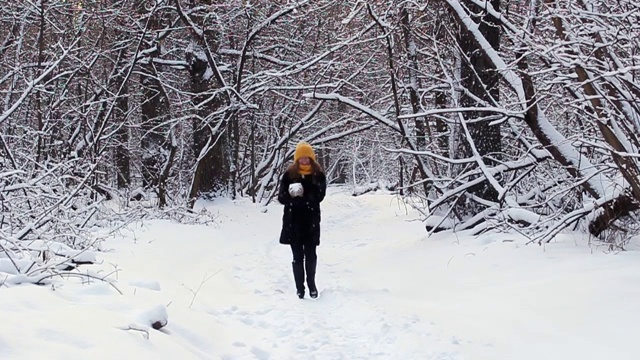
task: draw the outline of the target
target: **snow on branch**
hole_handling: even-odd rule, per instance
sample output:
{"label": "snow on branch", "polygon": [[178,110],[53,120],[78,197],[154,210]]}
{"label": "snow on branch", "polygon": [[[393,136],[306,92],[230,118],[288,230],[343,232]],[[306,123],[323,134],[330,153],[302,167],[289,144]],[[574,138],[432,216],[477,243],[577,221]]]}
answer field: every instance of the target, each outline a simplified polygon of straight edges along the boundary
{"label": "snow on branch", "polygon": [[[27,87],[23,91],[19,98],[5,111],[0,116],[0,125],[6,121],[25,101],[31,94],[37,86],[51,75],[54,70],[58,68],[59,64],[63,62],[70,53],[75,50],[75,46],[81,41],[81,37],[77,37],[71,45],[66,48],[64,48],[62,54],[52,63],[37,77],[27,83]],[[62,46],[59,43],[58,46]]]}
{"label": "snow on branch", "polygon": [[397,124],[393,121],[384,116],[375,110],[369,107],[359,103],[351,99],[336,93],[325,94],[313,92],[304,94],[303,97],[315,99],[320,100],[331,100],[338,101],[342,103],[346,104],[370,116],[374,119],[386,126],[400,133],[400,129]]}
{"label": "snow on branch", "polygon": [[[596,167],[590,160],[576,150],[570,143],[548,120],[541,108],[536,104],[532,104],[536,112],[539,131],[535,134],[539,137],[545,137],[556,148],[568,165],[577,169],[582,176],[580,177],[590,179],[588,183],[590,187],[598,195],[602,197],[614,188],[613,183],[608,177],[601,173],[597,172]],[[463,8],[459,1],[455,0],[447,0],[447,2],[456,13],[459,20],[472,35],[495,66],[497,70],[517,94],[521,105],[526,111],[529,106],[529,100],[525,94],[523,82],[516,72],[509,67],[503,60],[501,56],[491,47],[489,43],[479,30],[479,25],[473,21]]]}

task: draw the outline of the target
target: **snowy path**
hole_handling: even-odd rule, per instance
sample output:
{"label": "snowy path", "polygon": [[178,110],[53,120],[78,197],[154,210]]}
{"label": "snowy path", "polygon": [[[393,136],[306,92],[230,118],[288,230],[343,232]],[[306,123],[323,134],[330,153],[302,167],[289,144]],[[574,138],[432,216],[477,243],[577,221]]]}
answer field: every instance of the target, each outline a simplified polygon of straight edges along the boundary
{"label": "snowy path", "polygon": [[[280,225],[281,208],[277,207],[268,214],[255,213],[247,215],[244,206],[236,214],[226,205],[222,226],[235,245],[209,243],[210,250],[199,249],[194,245],[191,252],[183,255],[194,263],[210,263],[210,270],[193,273],[194,280],[201,280],[205,273],[212,274],[218,269],[223,270],[206,284],[207,293],[198,294],[196,308],[208,314],[237,338],[228,340],[233,348],[228,348],[226,358],[252,358],[250,354],[259,359],[393,359],[459,359],[455,346],[445,341],[432,338],[432,325],[414,316],[397,316],[374,302],[370,295],[387,294],[386,288],[363,288],[353,281],[351,274],[365,275],[366,268],[358,269],[353,267],[353,262],[364,258],[374,250],[363,252],[364,248],[401,241],[388,239],[397,236],[397,227],[388,227],[384,220],[389,218],[388,210],[382,213],[360,200],[346,196],[328,197],[325,207],[334,208],[335,212],[325,211],[323,222],[323,241],[319,253],[318,283],[321,292],[318,300],[300,300],[295,297],[290,267],[291,257],[289,248],[276,243]],[[228,298],[217,299],[216,288],[237,294]],[[244,215],[247,221],[238,221]],[[389,205],[389,197],[383,199]]]}
{"label": "snowy path", "polygon": [[[319,260],[317,280],[321,295],[318,300],[296,299],[290,267],[290,249],[277,243],[280,227],[281,207],[274,203],[265,214],[248,201],[219,200],[210,207],[221,210],[216,225],[205,227],[152,221],[105,243],[112,251],[100,254],[104,271],[116,270],[121,295],[104,283],[62,283],[51,289],[29,286],[0,289],[0,359],[136,358],[145,359],[410,359],[439,360],[564,359],[638,359],[640,350],[633,342],[640,323],[640,255],[636,250],[616,255],[590,254],[586,246],[577,246],[567,234],[565,241],[550,245],[546,251],[536,246],[523,246],[517,238],[508,234],[480,239],[437,237],[426,240],[423,226],[412,212],[391,196],[376,195],[354,198],[333,188],[323,205],[322,243],[318,250]],[[160,331],[150,330],[148,340],[141,332],[121,329],[145,321],[141,314],[159,304],[167,306],[169,325]]]}

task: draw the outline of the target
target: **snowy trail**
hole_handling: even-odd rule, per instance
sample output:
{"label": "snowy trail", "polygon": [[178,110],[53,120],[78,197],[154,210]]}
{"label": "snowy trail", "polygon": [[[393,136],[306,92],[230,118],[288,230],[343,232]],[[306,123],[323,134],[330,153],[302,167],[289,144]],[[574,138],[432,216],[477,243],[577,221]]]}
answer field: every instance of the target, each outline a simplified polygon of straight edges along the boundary
{"label": "snowy trail", "polygon": [[[389,359],[393,358],[412,359],[460,359],[453,345],[437,339],[429,339],[433,336],[431,325],[414,316],[395,316],[370,300],[371,294],[386,293],[386,289],[364,289],[351,281],[349,274],[358,273],[358,269],[352,269],[351,262],[366,255],[359,249],[375,245],[376,240],[391,243],[386,237],[394,235],[385,222],[375,222],[389,217],[389,213],[376,217],[375,209],[357,199],[341,196],[328,198],[325,207],[340,209],[334,212],[325,212],[323,223],[323,241],[319,249],[318,283],[321,292],[318,300],[306,299],[302,301],[295,297],[290,266],[291,258],[290,249],[277,243],[281,214],[277,210],[272,214],[254,214],[250,216],[268,216],[270,220],[253,227],[237,220],[238,216],[227,211],[224,216],[227,220],[226,231],[234,234],[235,246],[226,248],[213,245],[211,251],[194,250],[188,257],[195,263],[207,262],[207,258],[196,258],[225,249],[208,262],[216,263],[223,269],[221,282],[235,289],[245,299],[240,303],[235,300],[218,307],[203,294],[198,294],[198,303],[203,310],[237,334],[247,334],[246,338],[234,340],[225,358],[238,358],[281,359]],[[215,289],[216,277],[212,279],[207,289]],[[372,233],[378,234],[379,239],[370,238]]]}
{"label": "snowy trail", "polygon": [[[282,207],[275,203],[265,211],[245,200],[218,200],[207,207],[220,212],[215,226],[190,226],[161,221],[144,222],[104,244],[110,251],[98,254],[104,262],[91,270],[117,271],[117,285],[123,296],[105,283],[64,281],[51,288],[31,286],[0,288],[0,315],[4,320],[0,332],[0,359],[136,358],[145,359],[377,359],[472,360],[604,359],[630,360],[640,358],[640,351],[634,341],[640,322],[640,255],[636,250],[610,256],[578,244],[583,240],[566,235],[546,248],[527,246],[514,234],[491,235],[478,238],[447,235],[425,239],[424,227],[415,214],[391,195],[367,195],[355,198],[333,187],[323,205],[322,235],[317,278],[321,298],[300,300],[296,297],[292,278],[290,249],[278,243]],[[146,322],[146,313],[158,305],[166,306],[169,324],[160,331],[150,330],[146,339],[143,332],[123,329]]]}

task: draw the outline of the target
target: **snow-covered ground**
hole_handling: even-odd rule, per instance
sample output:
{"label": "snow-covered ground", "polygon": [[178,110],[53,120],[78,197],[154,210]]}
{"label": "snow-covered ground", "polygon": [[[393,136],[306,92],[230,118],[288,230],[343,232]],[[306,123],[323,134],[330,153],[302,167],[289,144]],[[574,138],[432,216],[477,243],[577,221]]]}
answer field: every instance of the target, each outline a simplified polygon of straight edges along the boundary
{"label": "snow-covered ground", "polygon": [[[220,200],[206,205],[219,214],[216,225],[184,225],[163,221],[144,222],[103,243],[107,252],[97,254],[102,263],[84,269],[117,271],[112,277],[121,294],[106,282],[70,280],[43,287],[24,285],[0,288],[0,359],[427,359],[451,360],[572,359],[640,359],[640,346],[637,342],[640,325],[640,255],[633,245],[628,252],[604,254],[602,249],[587,246],[585,239],[567,233],[545,247],[525,244],[519,236],[506,234],[471,238],[462,234],[425,237],[425,229],[415,213],[393,196],[372,194],[355,197],[334,187],[323,204],[322,243],[318,250],[319,260],[317,280],[321,294],[319,300],[296,299],[291,272],[289,248],[278,244],[282,206],[271,204],[267,212],[245,200]],[[159,331],[150,328],[153,321],[168,318],[168,325]]]}

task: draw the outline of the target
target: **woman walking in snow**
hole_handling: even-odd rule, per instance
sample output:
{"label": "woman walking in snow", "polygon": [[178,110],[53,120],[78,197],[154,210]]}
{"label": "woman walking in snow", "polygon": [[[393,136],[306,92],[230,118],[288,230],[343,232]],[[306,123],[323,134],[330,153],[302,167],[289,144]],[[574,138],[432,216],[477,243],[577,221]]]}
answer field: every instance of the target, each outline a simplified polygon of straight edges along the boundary
{"label": "woman walking in snow", "polygon": [[322,169],[317,163],[313,148],[307,142],[301,142],[296,147],[293,163],[289,166],[281,179],[278,196],[278,201],[284,205],[283,224],[280,239],[280,244],[287,244],[291,246],[293,257],[292,267],[298,298],[304,298],[305,293],[304,278],[306,269],[306,278],[310,296],[315,299],[319,294],[315,282],[315,277],[317,261],[316,248],[320,242],[320,229],[321,215],[320,204],[325,197],[326,189],[326,178]]}

